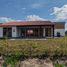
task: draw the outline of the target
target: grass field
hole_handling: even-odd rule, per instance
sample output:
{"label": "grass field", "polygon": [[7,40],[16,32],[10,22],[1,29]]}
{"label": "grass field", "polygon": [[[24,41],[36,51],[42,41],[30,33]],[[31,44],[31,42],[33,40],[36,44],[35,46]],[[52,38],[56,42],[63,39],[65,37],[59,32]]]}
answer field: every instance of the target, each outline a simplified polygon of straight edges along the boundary
{"label": "grass field", "polygon": [[10,64],[14,67],[14,66],[20,59],[21,61],[21,57],[23,59],[30,58],[36,58],[34,57],[42,59],[46,57],[51,58],[54,60],[62,57],[67,57],[67,37],[60,37],[58,38],[50,38],[49,40],[49,38],[45,40],[24,40],[20,39],[22,40],[19,40],[15,39],[17,40],[5,39],[0,39],[0,56],[1,54],[4,59],[4,63],[2,64],[6,67],[8,67],[6,66]]}
{"label": "grass field", "polygon": [[18,53],[22,54],[26,56],[30,56],[43,55],[49,55],[50,56],[59,55],[57,56],[62,55],[67,55],[67,37],[60,37],[58,38],[52,38],[45,40],[15,40],[5,39],[1,39],[0,42],[0,54],[14,54]]}

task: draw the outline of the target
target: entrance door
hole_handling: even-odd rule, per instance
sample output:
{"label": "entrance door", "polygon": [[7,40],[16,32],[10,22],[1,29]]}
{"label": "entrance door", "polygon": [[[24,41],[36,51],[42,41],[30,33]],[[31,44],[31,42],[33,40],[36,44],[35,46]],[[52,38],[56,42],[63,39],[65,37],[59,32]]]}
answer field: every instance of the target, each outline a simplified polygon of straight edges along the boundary
{"label": "entrance door", "polygon": [[51,28],[45,28],[45,34],[47,37],[51,37]]}

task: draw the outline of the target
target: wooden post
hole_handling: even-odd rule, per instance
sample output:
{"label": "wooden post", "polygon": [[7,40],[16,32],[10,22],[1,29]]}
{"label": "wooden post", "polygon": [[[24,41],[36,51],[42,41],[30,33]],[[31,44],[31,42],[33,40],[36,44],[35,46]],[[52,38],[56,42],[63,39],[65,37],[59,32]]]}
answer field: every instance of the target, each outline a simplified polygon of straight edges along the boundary
{"label": "wooden post", "polygon": [[25,39],[26,37],[26,27],[25,29]]}
{"label": "wooden post", "polygon": [[39,28],[38,29],[38,37],[40,37]]}
{"label": "wooden post", "polygon": [[8,39],[8,28],[6,28],[7,32],[6,31],[6,36]]}
{"label": "wooden post", "polygon": [[53,38],[54,36],[54,24],[53,26]]}
{"label": "wooden post", "polygon": [[42,37],[41,33],[42,33],[41,29],[41,25],[40,28],[40,39]]}

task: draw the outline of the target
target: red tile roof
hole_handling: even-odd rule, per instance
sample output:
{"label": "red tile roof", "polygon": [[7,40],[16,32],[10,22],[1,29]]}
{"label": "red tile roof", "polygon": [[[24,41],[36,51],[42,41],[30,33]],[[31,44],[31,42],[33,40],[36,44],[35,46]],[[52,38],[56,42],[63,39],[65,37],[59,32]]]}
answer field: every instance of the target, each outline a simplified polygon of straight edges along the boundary
{"label": "red tile roof", "polygon": [[54,23],[50,21],[23,21],[19,22],[9,22],[1,24],[0,25],[1,26],[21,26],[34,25],[54,25]]}

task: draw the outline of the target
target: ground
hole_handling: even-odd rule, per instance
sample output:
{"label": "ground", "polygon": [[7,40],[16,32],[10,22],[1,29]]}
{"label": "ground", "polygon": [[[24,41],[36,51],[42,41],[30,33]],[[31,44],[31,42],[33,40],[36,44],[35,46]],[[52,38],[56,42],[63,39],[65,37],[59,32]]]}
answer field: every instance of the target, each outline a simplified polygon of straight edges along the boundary
{"label": "ground", "polygon": [[[67,60],[66,58],[67,56],[67,37],[58,37],[60,38],[55,38],[41,39],[36,39],[38,40],[34,39],[35,40],[31,39],[33,40],[28,39],[30,40],[25,39],[27,40],[19,39],[6,39],[8,38],[4,39],[0,39],[0,53],[3,57],[4,55],[4,59],[6,63],[8,64],[11,63],[12,64],[19,60],[23,60],[23,58],[36,58],[43,59],[45,57],[52,59],[53,62],[55,59],[59,59],[63,60],[61,59]],[[5,60],[6,57],[8,59]]]}

